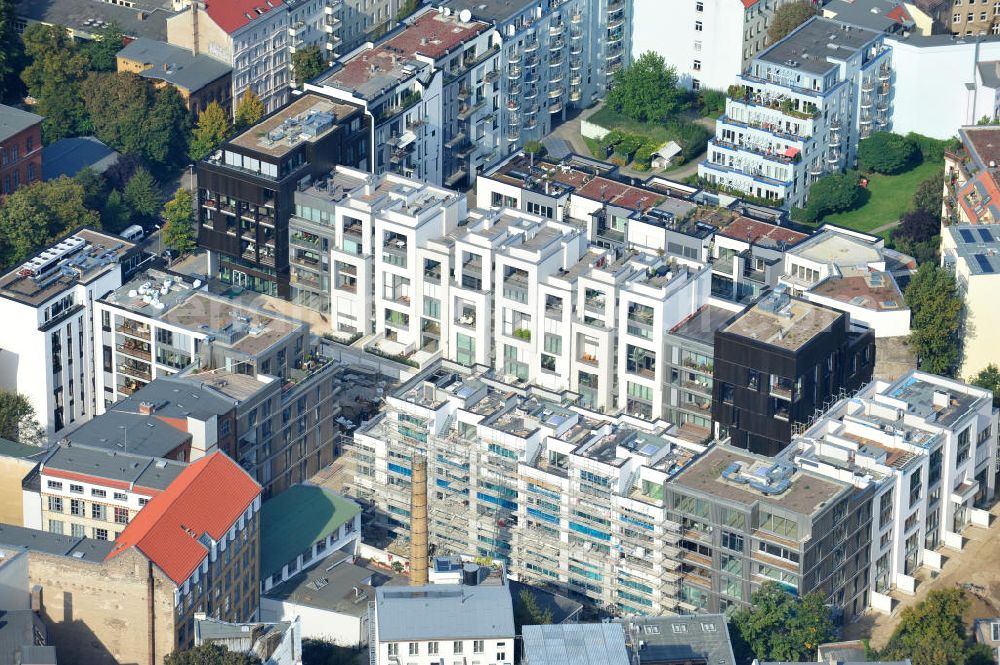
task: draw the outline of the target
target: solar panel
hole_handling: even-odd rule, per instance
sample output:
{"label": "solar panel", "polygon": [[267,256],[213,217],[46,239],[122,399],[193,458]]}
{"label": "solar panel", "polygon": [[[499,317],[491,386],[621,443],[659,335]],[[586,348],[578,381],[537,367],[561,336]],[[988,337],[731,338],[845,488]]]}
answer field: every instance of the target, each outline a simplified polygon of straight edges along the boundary
{"label": "solar panel", "polygon": [[975,257],[983,273],[992,274],[994,270],[988,259],[985,255],[981,254],[976,254]]}
{"label": "solar panel", "polygon": [[980,236],[984,242],[990,243],[994,241],[994,239],[991,233],[988,229],[978,229]]}
{"label": "solar panel", "polygon": [[964,242],[968,243],[972,243],[976,242],[970,230],[966,229],[962,229],[959,231]]}

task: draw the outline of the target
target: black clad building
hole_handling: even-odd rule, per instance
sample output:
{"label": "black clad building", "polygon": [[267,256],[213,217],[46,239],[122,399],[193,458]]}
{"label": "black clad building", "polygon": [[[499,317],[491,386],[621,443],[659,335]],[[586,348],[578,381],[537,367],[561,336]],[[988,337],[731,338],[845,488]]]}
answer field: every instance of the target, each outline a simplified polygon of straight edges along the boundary
{"label": "black clad building", "polygon": [[795,425],[807,422],[841,396],[854,391],[871,380],[875,359],[875,336],[869,328],[852,324],[846,313],[797,299],[778,289],[731,323],[715,333],[712,414],[720,437],[729,435],[732,445],[760,454],[773,456],[789,444]]}
{"label": "black clad building", "polygon": [[199,194],[198,207],[198,244],[209,251],[209,269],[211,276],[225,283],[284,298],[290,295],[288,221],[294,210],[294,193],[296,189],[342,165],[365,169],[370,120],[359,107],[310,93],[303,95],[225,144],[221,149],[197,165]]}

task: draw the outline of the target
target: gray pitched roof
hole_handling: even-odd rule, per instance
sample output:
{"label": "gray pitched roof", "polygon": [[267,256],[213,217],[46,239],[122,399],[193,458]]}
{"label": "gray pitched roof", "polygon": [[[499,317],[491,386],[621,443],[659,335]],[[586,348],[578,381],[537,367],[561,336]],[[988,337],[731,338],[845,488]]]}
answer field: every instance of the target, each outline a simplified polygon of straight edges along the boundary
{"label": "gray pitched roof", "polygon": [[118,57],[149,64],[149,68],[139,73],[140,76],[164,81],[189,91],[196,91],[231,72],[231,67],[220,61],[206,55],[195,55],[188,49],[152,39],[139,38],[130,43],[117,53]]}
{"label": "gray pitched roof", "polygon": [[52,25],[61,25],[71,29],[76,33],[86,38],[101,33],[102,28],[92,26],[95,19],[119,25],[127,36],[166,39],[166,19],[176,13],[162,3],[142,3],[144,8],[122,6],[102,0],[16,0],[15,5],[15,14],[20,18]]}
{"label": "gray pitched roof", "polygon": [[515,632],[511,595],[507,584],[483,585],[440,584],[400,587],[384,587],[376,589],[376,605],[379,641],[386,642],[437,639],[444,640],[504,638],[514,638]]}
{"label": "gray pitched roof", "polygon": [[6,139],[43,120],[42,116],[9,106],[0,104],[0,142]]}
{"label": "gray pitched roof", "polygon": [[56,534],[45,531],[0,523],[0,545],[19,547],[32,551],[42,552],[54,555],[71,557],[87,561],[96,562],[103,561],[114,547],[114,541],[106,541]]}
{"label": "gray pitched roof", "polygon": [[44,468],[66,471],[130,483],[142,487],[160,490],[165,490],[187,465],[181,462],[161,460],[146,456],[127,454],[121,451],[92,448],[77,446],[73,447],[59,446],[45,462]]}
{"label": "gray pitched roof", "polygon": [[49,180],[62,176],[72,177],[88,166],[98,173],[103,173],[117,162],[120,156],[118,152],[109,147],[95,137],[85,136],[62,139],[43,148],[42,156],[43,164],[42,171],[44,180]]}

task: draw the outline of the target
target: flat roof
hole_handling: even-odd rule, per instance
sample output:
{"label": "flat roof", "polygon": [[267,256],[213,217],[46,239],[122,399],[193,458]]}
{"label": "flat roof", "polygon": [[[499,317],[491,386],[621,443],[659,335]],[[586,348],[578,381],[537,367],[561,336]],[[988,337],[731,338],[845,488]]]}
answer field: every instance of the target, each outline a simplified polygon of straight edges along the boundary
{"label": "flat roof", "polygon": [[275,157],[282,157],[303,142],[314,142],[327,135],[340,125],[343,118],[352,116],[360,110],[357,106],[344,102],[340,102],[312,93],[307,93],[298,97],[292,102],[273,113],[231,140],[228,145],[238,146]]}
{"label": "flat roof", "polygon": [[696,663],[700,661],[710,665],[736,665],[729,635],[726,617],[720,613],[678,616],[639,616],[625,620],[619,620],[628,630],[632,638],[633,648],[638,648],[639,662],[654,665],[661,663]]}
{"label": "flat roof", "polygon": [[901,291],[890,273],[886,272],[850,271],[840,276],[831,276],[811,289],[809,293],[825,297],[875,312],[901,310],[907,308]]}
{"label": "flat roof", "polygon": [[839,66],[829,58],[839,61],[847,60],[863,47],[878,38],[880,33],[864,28],[849,25],[830,19],[815,17],[800,26],[784,38],[755,56],[755,60],[817,75],[821,75]]}
{"label": "flat roof", "polygon": [[34,125],[41,123],[43,119],[42,116],[10,106],[0,104],[0,143]]}
{"label": "flat roof", "polygon": [[714,345],[714,333],[721,328],[738,313],[728,309],[709,304],[705,304],[692,315],[681,322],[671,329],[671,333],[709,345]]}
{"label": "flat roof", "polygon": [[247,401],[271,383],[266,378],[219,369],[205,371],[173,376],[173,380],[186,382],[198,386],[203,390],[210,390],[238,402]]}
{"label": "flat roof", "polygon": [[191,92],[196,91],[230,73],[232,68],[219,60],[203,54],[195,55],[191,50],[156,40],[145,38],[138,38],[128,44],[117,53],[117,57],[141,63],[147,67],[137,75],[147,78],[161,80]]}
{"label": "flat roof", "polygon": [[374,100],[401,82],[413,77],[418,71],[430,66],[415,56],[437,60],[447,55],[459,46],[490,28],[489,24],[474,20],[464,24],[454,12],[449,18],[431,9],[410,20],[403,29],[373,47],[356,53],[315,83],[319,85],[327,85],[347,90],[369,101]]}
{"label": "flat roof", "polygon": [[121,258],[136,246],[117,236],[82,227],[50,246],[38,252],[29,259],[0,278],[0,295],[35,307],[77,284],[87,284],[100,275],[118,268]]}
{"label": "flat roof", "polygon": [[852,236],[833,230],[828,229],[815,234],[788,252],[794,255],[820,263],[841,266],[860,266],[881,261],[884,257],[873,242],[865,242],[864,239]]}
{"label": "flat roof", "polygon": [[912,26],[914,22],[903,4],[897,0],[830,0],[827,5],[823,6],[824,15],[831,14],[839,21],[881,32],[890,32],[904,25]]}
{"label": "flat roof", "polygon": [[300,572],[262,594],[262,598],[304,606],[359,618],[367,614],[369,601],[374,598],[375,590],[371,583],[373,575],[378,575],[371,570],[351,563],[349,555],[342,551],[336,551],[306,570]]}
{"label": "flat roof", "polygon": [[531,665],[631,665],[625,642],[625,635],[622,625],[617,623],[583,623],[577,624],[527,625],[522,627],[524,658]]}
{"label": "flat roof", "polygon": [[785,349],[794,351],[800,348],[831,326],[844,315],[842,312],[798,299],[791,299],[777,312],[769,311],[767,296],[725,328],[724,332],[742,336]]}
{"label": "flat roof", "polygon": [[[116,23],[128,37],[143,37],[165,41],[167,37],[166,23],[168,18],[177,14],[170,7],[169,3],[141,3],[143,7],[130,7],[122,6],[103,0],[49,0],[42,2],[38,0],[16,0],[15,5],[15,13],[18,17],[51,25],[62,25],[76,32],[91,35],[100,34],[106,24]],[[95,24],[99,19],[104,25]]]}
{"label": "flat roof", "polygon": [[103,450],[118,451],[149,457],[166,458],[172,451],[185,444],[192,438],[190,434],[153,415],[144,415],[137,412],[124,412],[120,410],[122,404],[118,403],[110,411],[85,423],[64,437],[69,444],[75,446],[86,446]]}
{"label": "flat roof", "polygon": [[30,551],[35,551],[60,556],[66,556],[97,563],[103,561],[114,546],[114,542],[57,534],[41,530],[0,523],[0,545],[14,546],[24,548]]}
{"label": "flat roof", "polygon": [[118,451],[79,447],[57,446],[42,466],[41,472],[44,476],[49,471],[62,471],[132,484],[137,486],[161,491],[166,489],[181,472],[186,467],[185,463],[125,453]]}
{"label": "flat roof", "polygon": [[956,254],[964,260],[970,273],[974,275],[987,275],[1000,273],[1000,224],[965,224],[946,226],[943,231],[950,236],[955,245]]}
{"label": "flat roof", "polygon": [[724,444],[717,444],[675,476],[672,482],[675,487],[696,490],[711,496],[749,506],[758,503],[773,505],[789,511],[805,515],[810,515],[843,492],[849,485],[822,478],[799,469],[792,469],[788,486],[781,494],[770,495],[749,488],[749,485],[725,479],[722,472],[736,462],[745,470],[774,464],[774,459],[755,455]]}
{"label": "flat roof", "polygon": [[43,447],[16,442],[0,438],[0,457],[6,457],[24,459],[40,458],[47,454],[48,449]]}
{"label": "flat roof", "polygon": [[[929,420],[943,427],[949,427],[978,407],[982,400],[988,399],[985,395],[973,394],[981,390],[977,388],[913,370],[886,389],[883,394],[907,402],[908,412]],[[947,406],[935,406],[935,393],[945,393],[948,397]]]}
{"label": "flat roof", "polygon": [[[246,333],[228,345],[233,348],[252,356],[262,352],[304,327],[304,324],[296,323],[265,314],[257,310],[246,309],[230,301],[199,292],[163,315],[160,320],[191,330],[205,330],[204,326],[213,331],[235,330],[242,325]],[[216,344],[223,340],[216,339]]]}
{"label": "flat roof", "polygon": [[356,503],[322,487],[302,484],[293,486],[263,503],[261,510],[261,555],[260,574],[263,579],[276,572],[312,545],[339,531],[340,527],[349,522],[361,511]]}
{"label": "flat roof", "polygon": [[501,22],[516,15],[537,4],[534,0],[445,0],[444,2],[436,3],[449,8],[455,13],[468,9],[472,14],[473,18],[490,22]]}
{"label": "flat roof", "polygon": [[1000,127],[994,126],[968,126],[960,128],[959,132],[963,143],[971,158],[975,161],[977,166],[981,169],[991,168],[989,163],[1000,164]]}

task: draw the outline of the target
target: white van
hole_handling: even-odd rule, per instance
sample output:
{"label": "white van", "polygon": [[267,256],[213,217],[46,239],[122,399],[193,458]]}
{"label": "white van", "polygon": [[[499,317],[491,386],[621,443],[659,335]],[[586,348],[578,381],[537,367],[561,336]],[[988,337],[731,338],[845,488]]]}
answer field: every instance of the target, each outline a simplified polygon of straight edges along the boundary
{"label": "white van", "polygon": [[143,239],[145,233],[143,227],[139,225],[131,225],[121,232],[119,235],[126,240],[133,242],[137,242]]}

